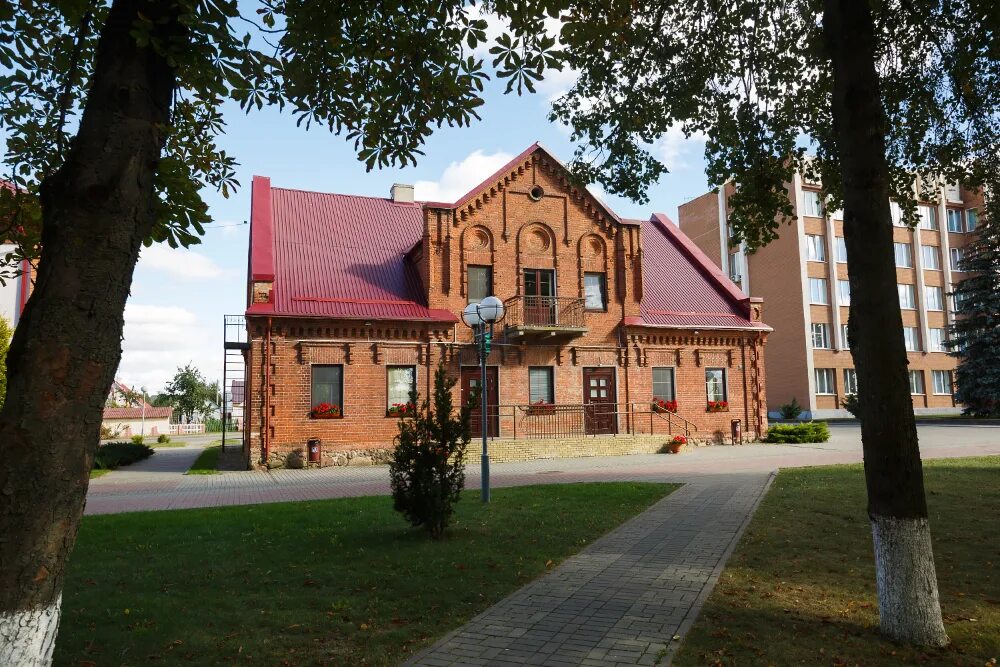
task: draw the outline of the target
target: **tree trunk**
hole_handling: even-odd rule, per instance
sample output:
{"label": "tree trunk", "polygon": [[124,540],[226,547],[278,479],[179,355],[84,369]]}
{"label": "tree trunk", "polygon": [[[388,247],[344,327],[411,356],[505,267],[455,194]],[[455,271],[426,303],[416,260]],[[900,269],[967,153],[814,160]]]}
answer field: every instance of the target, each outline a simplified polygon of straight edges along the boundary
{"label": "tree trunk", "polygon": [[894,260],[884,116],[875,64],[874,24],[867,0],[824,0],[823,31],[832,65],[834,137],[841,166],[844,197],[844,232],[849,264],[851,295],[849,339],[857,374],[869,517],[872,525],[881,629],[885,635],[898,641],[937,646],[948,643],[941,616],[916,429],[911,399]]}
{"label": "tree trunk", "polygon": [[62,167],[41,185],[43,217],[42,251],[34,290],[16,330],[7,356],[8,390],[0,420],[0,664],[27,667],[50,664],[67,561],[75,541],[99,437],[103,406],[120,359],[124,307],[142,240],[150,234],[154,219],[154,176],[168,127],[177,74],[164,57],[150,48],[140,48],[130,31],[140,13],[153,22],[153,37],[166,41],[185,39],[174,4],[150,0],[115,0],[100,37],[92,82],[77,135]]}

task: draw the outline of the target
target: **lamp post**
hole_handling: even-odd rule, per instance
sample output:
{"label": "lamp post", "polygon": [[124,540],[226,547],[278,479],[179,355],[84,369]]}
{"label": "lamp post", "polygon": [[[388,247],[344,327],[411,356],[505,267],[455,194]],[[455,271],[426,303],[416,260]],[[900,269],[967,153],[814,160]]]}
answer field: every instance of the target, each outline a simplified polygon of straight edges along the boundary
{"label": "lamp post", "polygon": [[482,447],[481,464],[481,495],[483,503],[490,503],[488,439],[487,386],[487,360],[491,345],[494,325],[504,317],[504,304],[497,296],[488,296],[477,303],[471,303],[464,309],[462,317],[464,323],[472,329],[479,354],[480,370],[480,394]]}

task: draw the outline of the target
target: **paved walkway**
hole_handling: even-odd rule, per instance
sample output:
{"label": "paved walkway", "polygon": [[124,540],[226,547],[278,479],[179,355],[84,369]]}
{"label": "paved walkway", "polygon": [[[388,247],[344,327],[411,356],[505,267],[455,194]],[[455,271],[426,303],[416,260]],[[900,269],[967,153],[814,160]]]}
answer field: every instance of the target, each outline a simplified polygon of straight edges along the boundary
{"label": "paved walkway", "polygon": [[423,667],[443,667],[457,665],[582,665],[586,666],[653,665],[665,656],[674,636],[684,634],[695,619],[773,475],[761,473],[744,473],[703,478],[688,484],[596,542],[549,573],[504,599],[406,664]]}

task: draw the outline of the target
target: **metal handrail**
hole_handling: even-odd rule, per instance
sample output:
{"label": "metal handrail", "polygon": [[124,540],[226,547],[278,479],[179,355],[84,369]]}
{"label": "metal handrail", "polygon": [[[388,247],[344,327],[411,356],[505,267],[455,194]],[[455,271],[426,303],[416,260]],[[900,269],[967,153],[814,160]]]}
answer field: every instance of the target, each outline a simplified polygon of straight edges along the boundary
{"label": "metal handrail", "polygon": [[585,299],[577,297],[534,296],[519,295],[504,300],[505,310],[504,326],[509,327],[532,326],[585,328]]}
{"label": "metal handrail", "polygon": [[[515,439],[519,437],[531,439],[606,435],[630,435],[663,433],[656,425],[665,425],[666,435],[672,435],[682,430],[686,437],[697,431],[695,424],[675,413],[662,413],[653,409],[649,403],[588,404],[507,404],[488,406],[487,410],[490,424],[495,424],[499,431],[494,437]],[[608,423],[614,426],[613,432],[606,433],[599,427]]]}

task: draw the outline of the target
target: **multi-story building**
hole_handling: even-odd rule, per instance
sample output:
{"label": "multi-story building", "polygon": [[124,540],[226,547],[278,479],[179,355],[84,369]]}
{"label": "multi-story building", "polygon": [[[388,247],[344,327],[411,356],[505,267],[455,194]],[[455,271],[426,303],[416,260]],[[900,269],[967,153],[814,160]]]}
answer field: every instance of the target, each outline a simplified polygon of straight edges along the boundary
{"label": "multi-story building", "polygon": [[[0,236],[0,264],[4,274],[17,274],[5,279],[0,286],[0,317],[6,320],[11,327],[16,326],[31,291],[33,266],[27,261],[21,261],[18,266],[7,266],[4,262],[5,258],[16,250],[16,246],[6,241]],[[9,182],[0,179],[0,188],[14,188]]]}
{"label": "multi-story building", "polygon": [[[768,321],[775,330],[768,339],[767,393],[772,416],[779,407],[795,398],[811,417],[850,416],[841,406],[845,397],[856,392],[856,376],[847,340],[850,289],[841,211],[827,210],[819,183],[805,182],[798,173],[786,186],[795,212],[794,225],[781,227],[778,238],[751,255],[744,244],[731,245],[731,230],[727,223],[732,184],[683,204],[678,211],[681,229],[747,293],[759,294],[768,304]],[[943,186],[937,203],[922,201],[919,205],[920,224],[913,230],[903,223],[899,205],[892,203],[897,280],[910,368],[910,383],[914,408],[918,414],[959,412],[953,397],[955,359],[944,351],[948,328],[955,316],[955,305],[948,295],[963,276],[956,266],[976,226],[982,196],[954,185]]]}
{"label": "multi-story building", "polygon": [[[456,383],[455,402],[468,400],[478,386],[486,386],[491,453],[496,459],[654,451],[673,433],[729,441],[733,420],[740,420],[743,436],[751,439],[765,430],[763,348],[769,328],[761,322],[762,301],[745,295],[663,214],[644,220],[624,219],[572,181],[563,164],[536,143],[454,203],[415,201],[412,186],[395,185],[389,198],[328,194],[272,187],[267,177],[253,180],[248,288],[245,446],[248,464],[273,463],[319,439],[325,463],[384,461],[397,431],[395,406],[407,404],[412,390],[429,395],[434,371],[442,362]],[[492,294],[505,301],[506,315],[497,326],[484,383],[470,329],[459,322],[464,308]],[[472,419],[474,457],[482,428],[478,416]]]}

